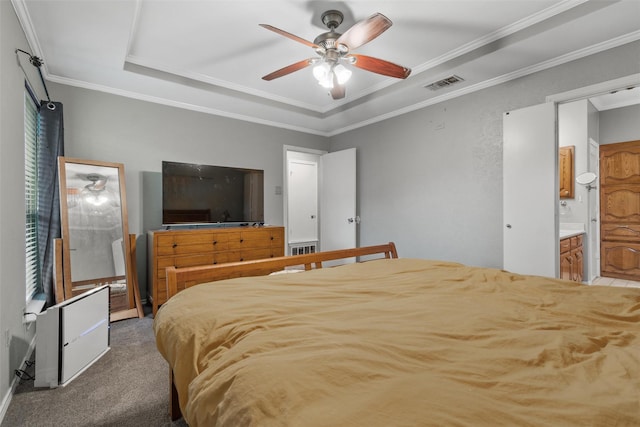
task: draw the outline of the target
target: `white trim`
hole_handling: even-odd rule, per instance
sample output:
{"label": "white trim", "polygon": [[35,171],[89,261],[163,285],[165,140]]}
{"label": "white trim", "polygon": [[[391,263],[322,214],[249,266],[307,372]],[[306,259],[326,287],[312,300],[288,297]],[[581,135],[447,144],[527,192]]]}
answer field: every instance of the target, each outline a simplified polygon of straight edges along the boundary
{"label": "white trim", "polygon": [[328,153],[329,151],[289,145],[283,145],[283,189],[282,193],[283,197],[283,224],[285,228],[285,246],[288,253],[289,249],[289,238],[288,215],[288,166],[289,168],[288,159],[288,153],[293,152],[311,154],[320,157],[323,155]]}
{"label": "white trim", "polygon": [[[0,423],[1,425],[10,405],[13,395],[19,383],[20,379],[17,375],[13,374],[13,380],[10,386],[2,400],[0,407]],[[36,337],[34,333],[34,336],[31,341],[28,349],[20,365],[15,369],[21,369],[29,359],[30,356],[32,355],[35,348]]]}
{"label": "white trim", "polygon": [[437,66],[501,39],[514,34],[525,29],[557,15],[586,2],[586,0],[564,0],[555,5],[501,28],[451,51],[416,67],[413,67],[414,74],[417,74]]}
{"label": "white trim", "polygon": [[[436,104],[474,92],[504,83],[522,77],[576,60],[594,54],[623,45],[636,40],[640,39],[640,31],[634,32],[596,45],[554,58],[550,60],[527,67],[472,85],[462,88],[434,98],[381,115],[329,132],[329,136],[333,136],[391,118]],[[546,102],[557,101],[548,97]]]}
{"label": "white trim", "polygon": [[631,75],[572,90],[551,95],[546,97],[546,102],[552,102],[559,103],[570,102],[579,100],[608,93],[612,91],[640,84],[640,73],[636,73]]}
{"label": "white trim", "polygon": [[296,131],[304,133],[313,134],[326,137],[330,135],[326,132],[314,129],[286,124],[269,120],[259,119],[254,117],[191,104],[184,102],[176,101],[122,89],[117,89],[110,87],[62,77],[50,75],[47,80],[57,83],[83,88],[139,100],[183,109],[205,113],[228,118]]}
{"label": "white trim", "polygon": [[230,90],[250,95],[293,106],[317,113],[325,113],[331,109],[335,108],[335,105],[327,106],[323,108],[281,96],[274,95],[270,93],[251,88],[220,79],[210,77],[201,73],[189,72],[180,72],[175,68],[168,65],[153,62],[128,54],[125,60],[125,64],[131,64],[168,74],[181,77],[209,85],[213,87],[221,87]]}
{"label": "white trim", "polygon": [[42,50],[38,40],[35,34],[34,26],[27,10],[25,0],[11,0],[12,4],[22,28],[28,43],[32,51],[31,54],[40,58],[43,60],[42,70],[44,75],[48,75],[46,64],[48,64],[42,54]]}
{"label": "white trim", "polygon": [[[262,119],[245,115],[168,99],[81,81],[49,74],[46,59],[42,55],[24,0],[11,0],[18,17],[34,55],[41,57],[45,61],[42,69],[44,77],[49,81],[127,97],[140,100],[264,125],[326,137],[330,137],[420,109],[479,90],[500,84],[521,77],[635,41],[640,39],[640,31],[635,31],[628,34],[533,65],[456,91],[365,120],[336,129],[327,131],[303,126],[292,125],[277,121]],[[451,59],[495,41],[580,5],[587,0],[563,0],[555,5],[507,26],[437,58],[414,68],[414,78],[422,71],[432,68]],[[128,53],[137,23],[137,16],[140,12],[140,0],[136,0],[136,16],[132,23],[131,34],[127,47]],[[345,99],[339,104],[331,104],[331,110],[320,110],[326,113],[335,109],[339,110]],[[371,91],[364,91],[355,95],[349,102],[367,95]],[[127,58],[134,64],[134,58],[129,53]],[[187,77],[202,81],[197,75]],[[226,88],[224,82],[216,82]],[[269,99],[275,100],[280,99],[269,96]],[[393,80],[389,85],[398,83]],[[308,111],[319,111],[315,108]],[[371,90],[378,90],[377,86]],[[380,86],[386,87],[387,83]]]}
{"label": "white trim", "polygon": [[28,301],[25,309],[23,315],[23,324],[27,324],[35,322],[37,318],[37,314],[41,312],[46,304],[45,295],[40,293],[35,295]]}

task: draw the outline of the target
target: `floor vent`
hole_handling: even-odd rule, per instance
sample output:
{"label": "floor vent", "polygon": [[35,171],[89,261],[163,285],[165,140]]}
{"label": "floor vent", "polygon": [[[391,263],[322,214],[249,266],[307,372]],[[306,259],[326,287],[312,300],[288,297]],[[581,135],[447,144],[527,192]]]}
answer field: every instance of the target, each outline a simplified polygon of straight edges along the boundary
{"label": "floor vent", "polygon": [[448,87],[454,84],[464,81],[464,79],[458,76],[454,75],[451,76],[432,83],[425,86],[425,88],[427,88],[434,91],[443,88]]}
{"label": "floor vent", "polygon": [[290,254],[293,255],[311,254],[316,252],[317,246],[317,242],[306,242],[300,243],[290,244]]}

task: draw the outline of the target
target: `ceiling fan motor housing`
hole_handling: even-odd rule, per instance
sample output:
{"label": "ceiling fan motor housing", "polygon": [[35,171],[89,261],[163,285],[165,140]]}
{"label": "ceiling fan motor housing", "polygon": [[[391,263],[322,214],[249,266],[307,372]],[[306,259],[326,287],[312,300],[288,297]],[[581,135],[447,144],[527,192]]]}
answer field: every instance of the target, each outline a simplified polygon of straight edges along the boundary
{"label": "ceiling fan motor housing", "polygon": [[323,13],[321,17],[323,24],[331,30],[333,30],[339,26],[343,21],[343,15],[340,11],[336,10],[330,10]]}
{"label": "ceiling fan motor housing", "polygon": [[323,50],[337,49],[336,43],[337,39],[341,36],[341,34],[333,31],[331,31],[319,35],[319,36],[314,39],[314,44],[319,45]]}

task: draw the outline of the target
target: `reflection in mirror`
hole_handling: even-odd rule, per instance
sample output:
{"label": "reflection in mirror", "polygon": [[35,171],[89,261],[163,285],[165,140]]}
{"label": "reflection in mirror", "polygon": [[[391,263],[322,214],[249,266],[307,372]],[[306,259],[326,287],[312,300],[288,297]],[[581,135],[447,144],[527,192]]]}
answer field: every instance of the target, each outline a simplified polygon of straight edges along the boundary
{"label": "reflection in mirror", "polygon": [[137,286],[131,272],[131,251],[127,223],[126,199],[124,181],[124,168],[122,164],[75,159],[59,157],[59,166],[63,251],[63,275],[65,300],[102,284],[110,284],[112,320],[140,315],[141,311],[133,290]]}
{"label": "reflection in mirror", "polygon": [[559,155],[558,159],[559,163],[559,195],[560,199],[574,199],[574,156],[575,146],[564,146],[559,148]]}

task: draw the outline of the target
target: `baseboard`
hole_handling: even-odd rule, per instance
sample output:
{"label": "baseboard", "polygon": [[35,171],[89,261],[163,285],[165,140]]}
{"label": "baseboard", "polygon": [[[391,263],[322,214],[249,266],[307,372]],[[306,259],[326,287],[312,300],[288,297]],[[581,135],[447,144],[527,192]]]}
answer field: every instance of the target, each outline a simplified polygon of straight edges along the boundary
{"label": "baseboard", "polygon": [[[9,389],[3,398],[0,408],[0,425],[3,421],[12,399],[14,393],[19,383],[20,379],[17,375],[13,375],[13,380]],[[16,369],[23,367],[33,353],[35,347],[36,337],[35,333],[27,351],[21,363]]]}

